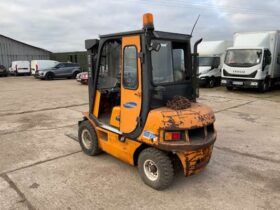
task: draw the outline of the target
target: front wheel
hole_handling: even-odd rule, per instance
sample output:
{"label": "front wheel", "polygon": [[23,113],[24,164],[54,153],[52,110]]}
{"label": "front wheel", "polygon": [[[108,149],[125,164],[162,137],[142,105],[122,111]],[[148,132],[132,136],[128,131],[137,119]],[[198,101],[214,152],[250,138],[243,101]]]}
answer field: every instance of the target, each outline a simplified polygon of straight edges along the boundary
{"label": "front wheel", "polygon": [[268,85],[269,86],[267,81],[263,81],[260,87],[259,86],[259,90],[261,93],[265,93],[268,89]]}
{"label": "front wheel", "polygon": [[208,85],[209,88],[213,88],[215,85],[215,79],[213,78],[209,78]]}
{"label": "front wheel", "polygon": [[51,74],[50,72],[46,74],[45,79],[48,80],[53,80],[54,76],[52,72]]}
{"label": "front wheel", "polygon": [[226,90],[232,91],[234,89],[232,88],[234,87],[230,86],[225,87],[228,89]]}
{"label": "front wheel", "polygon": [[147,148],[140,153],[138,160],[138,170],[141,177],[145,184],[157,190],[162,190],[168,187],[169,187],[173,180],[174,176],[174,169],[171,160],[166,153],[154,148]]}
{"label": "front wheel", "polygon": [[101,153],[101,149],[99,147],[98,138],[94,129],[88,120],[81,122],[81,124],[79,126],[78,136],[80,145],[84,153],[85,153],[90,156],[94,156],[99,154]]}

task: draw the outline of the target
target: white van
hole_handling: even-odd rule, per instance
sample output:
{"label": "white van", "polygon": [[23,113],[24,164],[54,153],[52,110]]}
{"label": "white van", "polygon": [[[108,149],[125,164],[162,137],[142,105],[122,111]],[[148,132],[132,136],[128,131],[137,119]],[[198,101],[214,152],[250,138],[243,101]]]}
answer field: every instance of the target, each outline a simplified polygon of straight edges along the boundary
{"label": "white van", "polygon": [[31,63],[31,71],[32,75],[35,75],[36,70],[37,71],[46,69],[51,68],[58,64],[59,63],[58,61],[50,60],[32,60]]}
{"label": "white van", "polygon": [[200,84],[202,85],[206,85],[211,88],[212,88],[216,85],[220,84],[221,74],[221,69],[223,65],[224,58],[227,48],[232,46],[232,42],[230,41],[221,40],[219,41],[203,41],[199,46],[198,44],[199,62],[199,73],[198,75]]}
{"label": "white van", "polygon": [[17,75],[21,74],[26,75],[30,75],[30,62],[28,61],[12,61],[12,64],[10,69],[9,69],[11,74]]}

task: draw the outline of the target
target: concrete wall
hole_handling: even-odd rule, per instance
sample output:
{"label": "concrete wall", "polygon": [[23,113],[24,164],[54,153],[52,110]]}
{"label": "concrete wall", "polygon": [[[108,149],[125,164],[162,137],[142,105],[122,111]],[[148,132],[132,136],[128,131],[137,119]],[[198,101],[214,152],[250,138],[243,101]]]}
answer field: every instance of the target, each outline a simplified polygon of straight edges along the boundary
{"label": "concrete wall", "polygon": [[61,62],[69,62],[78,63],[83,71],[87,71],[87,52],[85,51],[78,51],[76,52],[67,52],[55,53],[51,53],[51,60],[55,60]]}
{"label": "concrete wall", "polygon": [[0,64],[4,65],[7,69],[10,66],[12,61],[21,60],[27,60],[29,61],[39,59],[43,60],[42,59],[46,60],[50,59],[50,52],[34,47],[28,45],[8,38],[0,35]]}

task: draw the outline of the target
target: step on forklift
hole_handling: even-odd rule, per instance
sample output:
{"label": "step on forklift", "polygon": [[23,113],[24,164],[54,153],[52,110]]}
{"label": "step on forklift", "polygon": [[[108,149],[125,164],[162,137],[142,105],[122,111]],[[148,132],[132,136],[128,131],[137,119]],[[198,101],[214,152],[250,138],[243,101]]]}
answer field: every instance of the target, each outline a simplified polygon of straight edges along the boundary
{"label": "step on forklift", "polygon": [[83,120],[79,121],[78,137],[82,149],[87,155],[94,156],[99,154],[103,151],[131,165],[136,166],[143,181],[149,186],[157,190],[165,189],[172,183],[174,176],[174,168],[178,161],[186,177],[200,172],[207,165],[211,157],[214,143],[216,139],[216,132],[214,128],[215,117],[213,111],[208,107],[197,102],[198,88],[196,74],[198,66],[197,47],[202,40],[198,40],[194,46],[194,54],[191,53],[190,35],[158,31],[154,30],[152,14],[146,13],[143,17],[143,29],[139,30],[100,36],[100,39],[92,39],[84,41],[88,53],[89,77],[89,112],[83,113]]}

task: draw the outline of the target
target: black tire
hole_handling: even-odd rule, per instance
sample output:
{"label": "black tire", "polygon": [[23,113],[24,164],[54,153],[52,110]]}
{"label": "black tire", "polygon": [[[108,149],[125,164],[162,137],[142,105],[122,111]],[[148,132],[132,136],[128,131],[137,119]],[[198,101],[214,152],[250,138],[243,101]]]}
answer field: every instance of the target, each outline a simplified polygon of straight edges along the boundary
{"label": "black tire", "polygon": [[225,87],[228,89],[226,90],[232,91],[234,89],[232,88],[234,87],[230,86]]}
{"label": "black tire", "polygon": [[[169,187],[173,180],[174,176],[174,170],[173,165],[171,160],[166,153],[157,149],[150,147],[151,148],[144,149],[140,154],[138,160],[138,170],[141,177],[145,184],[157,190],[162,190],[168,187]],[[150,170],[155,170],[153,171]]]}
{"label": "black tire", "polygon": [[45,79],[48,80],[53,80],[54,76],[53,73],[49,72],[45,75]]}
{"label": "black tire", "polygon": [[259,88],[259,92],[264,93],[267,91],[268,91],[269,86],[268,88],[268,82],[267,81],[263,81]]}
{"label": "black tire", "polygon": [[72,76],[72,79],[76,79],[76,77],[79,72],[74,72]]}
{"label": "black tire", "polygon": [[99,154],[102,152],[100,148],[99,147],[98,139],[95,131],[91,124],[90,124],[88,120],[81,122],[79,126],[78,135],[80,145],[84,153],[85,153],[90,156],[94,156]]}
{"label": "black tire", "polygon": [[212,76],[210,79],[209,77],[208,86],[210,88],[214,88],[215,84],[215,80]]}

